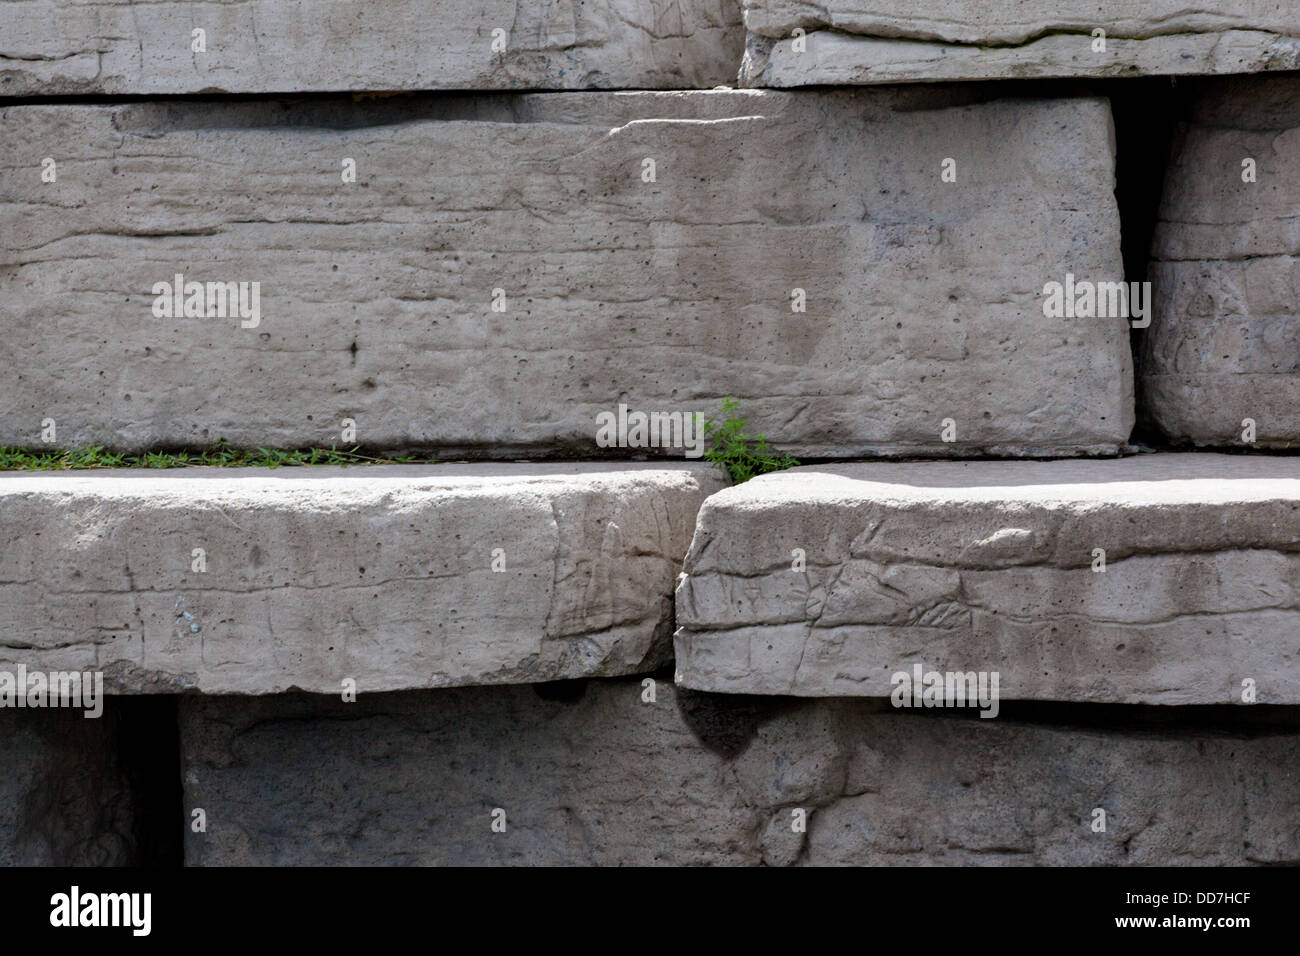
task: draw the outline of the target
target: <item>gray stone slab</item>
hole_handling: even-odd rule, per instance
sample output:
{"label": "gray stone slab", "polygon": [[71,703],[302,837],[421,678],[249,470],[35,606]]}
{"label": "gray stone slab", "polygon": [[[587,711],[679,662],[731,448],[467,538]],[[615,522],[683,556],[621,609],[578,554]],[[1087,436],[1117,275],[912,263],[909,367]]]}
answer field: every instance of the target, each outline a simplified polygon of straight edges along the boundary
{"label": "gray stone slab", "polygon": [[[1299,734],[1294,714],[1261,729],[1162,723],[1149,715],[1099,726],[899,713],[864,700],[781,701],[690,693],[659,680],[652,704],[641,680],[618,680],[547,691],[549,700],[522,686],[363,696],[353,703],[297,696],[181,700],[186,810],[203,809],[207,830],[186,833],[186,862],[192,865],[680,865],[684,864],[1207,865],[1300,861]],[[795,810],[804,812],[805,833],[794,830]],[[1093,830],[1098,809],[1105,811],[1105,831]]]}
{"label": "gray stone slab", "polygon": [[1143,408],[1158,428],[1174,442],[1204,446],[1300,448],[1300,243],[1294,212],[1300,204],[1300,79],[1279,76],[1203,81],[1194,85],[1188,119],[1179,129],[1154,233],[1150,274],[1155,305],[1152,326],[1144,333],[1142,371]]}
{"label": "gray stone slab", "polygon": [[737,0],[524,0],[422,3],[417,0],[310,0],[255,0],[197,5],[168,0],[143,5],[124,0],[81,4],[73,0],[11,0],[0,6],[0,95],[84,94],[271,93],[345,90],[663,88],[707,88],[734,81],[745,36]]}
{"label": "gray stone slab", "polygon": [[831,696],[890,697],[899,673],[997,673],[1001,698],[1155,704],[1240,703],[1250,679],[1258,702],[1300,703],[1300,459],[1178,453],[1099,461],[872,463],[804,467],[757,478],[706,500],[677,593],[676,667],[686,687],[720,692]]}
{"label": "gray stone slab", "polygon": [[104,671],[110,688],[126,694],[195,689],[209,693],[340,692],[347,678],[366,691],[638,673],[660,666],[671,655],[672,589],[702,500],[725,483],[719,470],[709,465],[445,465],[2,474],[0,482],[0,538],[11,543],[0,554],[0,669],[11,662],[47,669]]}
{"label": "gray stone slab", "polygon": [[1101,77],[1247,73],[1300,68],[1300,12],[1274,0],[1219,0],[1212,9],[1188,5],[1178,0],[1033,0],[963,0],[830,0],[829,4],[800,0],[745,0],[746,51],[740,74],[742,86],[781,87],[828,84],[867,84],[1022,78]]}
{"label": "gray stone slab", "polygon": [[[10,359],[0,371],[0,445],[138,449],[227,441],[281,447],[343,443],[343,420],[355,421],[355,441],[371,447],[419,447],[457,456],[517,457],[647,453],[596,447],[597,417],[626,403],[631,410],[717,414],[723,396],[736,396],[750,428],[799,456],[1111,453],[1128,441],[1133,415],[1131,359],[1125,318],[1044,318],[1042,289],[1049,281],[1122,279],[1111,120],[1105,99],[991,100],[979,88],[897,90],[444,96],[366,104],[342,102],[10,107],[1,111],[0,261]],[[194,296],[195,315],[166,318],[177,273],[182,283],[245,283],[247,319]],[[56,161],[57,182],[41,182],[42,159]],[[343,183],[343,160],[356,160],[357,182]],[[955,160],[956,182],[942,181],[945,158]]]}

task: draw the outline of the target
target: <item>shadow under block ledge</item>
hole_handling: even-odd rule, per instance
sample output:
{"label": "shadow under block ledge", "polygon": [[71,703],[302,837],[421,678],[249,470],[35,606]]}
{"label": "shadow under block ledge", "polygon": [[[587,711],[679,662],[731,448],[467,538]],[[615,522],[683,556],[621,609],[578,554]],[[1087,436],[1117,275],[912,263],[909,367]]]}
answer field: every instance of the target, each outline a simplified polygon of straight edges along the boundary
{"label": "shadow under block ledge", "polygon": [[1143,334],[1142,407],[1169,440],[1182,444],[1300,449],[1300,234],[1295,213],[1300,207],[1300,77],[1294,75],[1203,80],[1190,84],[1188,117],[1178,128],[1153,238],[1150,267],[1154,305],[1152,326]]}
{"label": "shadow under block ledge", "polygon": [[[1110,105],[1104,98],[990,99],[988,89],[926,87],[896,90],[446,95],[393,100],[16,106],[0,112],[0,277],[9,360],[0,369],[0,444],[24,447],[104,446],[121,452],[212,443],[289,448],[337,443],[345,419],[368,448],[428,448],[443,457],[594,457],[598,416],[618,410],[718,414],[722,397],[735,396],[752,431],[800,457],[1108,454],[1126,444],[1134,420],[1132,364],[1126,318],[1045,318],[1045,284],[1123,280]],[[43,159],[56,162],[57,181],[42,182]],[[343,161],[355,160],[356,182],[343,182]],[[944,181],[945,157],[955,160],[956,182]]]}
{"label": "shadow under block ledge", "polygon": [[267,693],[293,689],[340,694],[350,678],[359,692],[481,683],[534,682],[655,670],[671,658],[672,590],[702,500],[726,483],[714,466],[673,464],[443,465],[113,471],[0,474],[0,603],[0,669],[103,671],[111,693]]}
{"label": "shadow under block ledge", "polygon": [[[124,729],[112,701],[96,696],[101,714],[88,718],[77,708],[38,709],[33,705],[18,709],[9,698],[0,710],[0,866],[122,866],[139,864],[137,830],[143,808],[121,756]],[[2,666],[10,678],[16,677],[11,667]]]}
{"label": "shadow under block ledge", "polygon": [[748,31],[739,85],[754,87],[791,87],[808,85],[906,83],[965,80],[1249,73],[1300,68],[1300,7],[1277,0],[1218,0],[1212,5],[1193,5],[1180,0],[791,0],[744,0],[744,18]]}
{"label": "shadow under block ledge", "polygon": [[149,2],[147,12],[131,0],[87,4],[71,0],[11,0],[0,4],[0,96],[92,94],[265,93],[455,89],[708,88],[734,82],[745,39],[737,0],[580,0],[571,4],[538,0],[308,0],[258,0],[194,5],[176,0]]}
{"label": "shadow under block ledge", "polygon": [[897,672],[998,674],[1000,698],[1179,705],[1240,703],[1251,686],[1259,703],[1300,703],[1300,458],[1164,453],[1106,461],[877,463],[806,467],[760,477],[714,495],[703,505],[677,594],[676,668],[685,687],[718,692],[821,696],[890,697]]}
{"label": "shadow under block ledge", "polygon": [[[185,809],[204,809],[206,832],[185,831],[185,860],[189,865],[704,864],[1211,865],[1300,862],[1300,730],[1292,707],[1260,729],[1160,724],[1147,717],[1130,725],[1087,726],[1102,708],[1076,707],[1074,724],[899,712],[877,701],[782,700],[693,693],[659,680],[651,691],[641,679],[591,680],[564,699],[543,699],[529,686],[483,687],[361,696],[353,703],[289,695],[244,699],[186,696],[180,700]],[[1098,809],[1105,812],[1105,832],[1095,830]],[[1222,708],[1241,719],[1250,709]]]}

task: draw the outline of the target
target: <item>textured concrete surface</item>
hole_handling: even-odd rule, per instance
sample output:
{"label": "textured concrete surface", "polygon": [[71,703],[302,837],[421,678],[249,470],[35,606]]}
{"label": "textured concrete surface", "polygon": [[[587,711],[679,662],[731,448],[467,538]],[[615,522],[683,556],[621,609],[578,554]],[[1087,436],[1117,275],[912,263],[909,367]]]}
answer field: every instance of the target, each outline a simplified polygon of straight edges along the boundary
{"label": "textured concrete surface", "polygon": [[137,809],[131,784],[120,758],[120,724],[116,710],[110,706],[97,720],[84,718],[81,710],[0,708],[0,866],[123,866],[135,863]]}
{"label": "textured concrete surface", "polygon": [[0,554],[0,667],[23,662],[31,669],[104,669],[108,687],[127,693],[197,689],[208,693],[339,692],[348,677],[363,691],[635,673],[657,667],[671,654],[672,589],[703,498],[724,485],[719,470],[707,465],[536,465],[502,464],[242,469],[0,475],[0,537],[11,543]]}
{"label": "textured concrete surface", "polygon": [[[443,89],[707,88],[734,81],[744,42],[737,0],[522,0],[422,3],[417,0],[310,0],[251,0],[247,2],[191,4],[172,0],[150,3],[146,12],[129,0],[10,0],[0,5],[0,95],[75,94],[145,94]],[[201,52],[195,49],[195,28],[205,30]]]}
{"label": "textured concrete surface", "polygon": [[[10,359],[0,371],[0,444],[41,446],[43,421],[55,421],[54,447],[100,444],[123,449],[229,442],[286,447],[339,442],[344,418],[356,421],[356,443],[486,457],[594,456],[597,416],[625,402],[633,410],[717,414],[723,396],[736,396],[751,429],[804,456],[1107,453],[1126,442],[1132,425],[1132,369],[1125,319],[1044,319],[1042,287],[1069,274],[1097,282],[1122,279],[1110,109],[1104,98],[980,101],[986,90],[930,88],[903,90],[498,95],[299,103],[48,105],[0,109],[0,258]],[[261,283],[258,324],[214,315],[156,317],[155,285],[184,281]],[[58,182],[41,182],[42,158],[58,162]],[[342,161],[356,160],[357,182],[342,182]],[[941,180],[944,159],[956,161],[957,182]]]}
{"label": "textured concrete surface", "polygon": [[1300,66],[1300,11],[1276,0],[1220,0],[1212,8],[1171,0],[962,0],[830,0],[829,4],[800,0],[745,0],[745,22],[749,32],[740,77],[743,86],[789,87],[818,84],[862,84],[1024,78],[1251,73],[1269,70],[1293,70]]}
{"label": "textured concrete surface", "polygon": [[[192,865],[537,864],[868,864],[1059,865],[1297,863],[1300,859],[1300,728],[1289,709],[1264,730],[1163,723],[1149,714],[1103,727],[900,713],[863,701],[791,701],[694,694],[657,682],[654,703],[644,702],[642,681],[622,679],[539,693],[523,686],[364,696],[350,704],[318,697],[184,698],[181,715],[186,810],[204,809],[207,832],[186,834],[186,862]],[[504,811],[505,832],[492,832],[493,810]],[[796,809],[806,811],[806,833],[792,829]],[[1106,832],[1092,830],[1097,808],[1106,811]]]}
{"label": "textured concrete surface", "polygon": [[[723,692],[888,697],[892,675],[921,664],[926,671],[999,673],[1001,698],[1162,704],[1237,703],[1251,679],[1260,702],[1300,703],[1300,459],[1176,453],[1097,461],[877,463],[806,467],[759,477],[706,500],[677,591],[676,663],[680,682],[691,688]],[[1095,548],[1104,550],[1105,571],[1095,570]]]}
{"label": "textured concrete surface", "polygon": [[1173,441],[1204,446],[1250,445],[1244,419],[1254,421],[1254,447],[1300,448],[1300,235],[1293,212],[1300,204],[1300,80],[1290,76],[1245,78],[1194,84],[1188,119],[1178,131],[1154,235],[1150,270],[1155,306],[1152,324],[1144,335],[1142,374],[1143,405],[1156,425]]}

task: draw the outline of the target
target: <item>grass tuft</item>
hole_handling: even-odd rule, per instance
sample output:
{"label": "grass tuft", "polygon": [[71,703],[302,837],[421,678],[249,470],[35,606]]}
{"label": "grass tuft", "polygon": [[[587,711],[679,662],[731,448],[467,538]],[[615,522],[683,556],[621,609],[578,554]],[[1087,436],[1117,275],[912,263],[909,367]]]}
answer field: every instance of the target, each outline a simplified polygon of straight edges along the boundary
{"label": "grass tuft", "polygon": [[734,483],[738,484],[761,474],[787,469],[799,465],[798,460],[791,456],[775,454],[762,433],[750,438],[745,433],[746,421],[734,414],[739,405],[738,401],[728,398],[723,400],[722,413],[726,418],[720,424],[710,417],[705,423],[705,436],[712,440],[712,446],[706,452],[706,459],[725,468]]}
{"label": "grass tuft", "polygon": [[27,449],[0,447],[0,470],[69,470],[123,468],[144,468],[167,469],[200,466],[233,467],[264,467],[268,468],[322,465],[376,464],[409,463],[426,460],[409,456],[377,457],[360,454],[360,445],[348,450],[334,447],[291,450],[232,448],[221,438],[213,447],[195,452],[184,451],[175,453],[149,452],[138,455],[127,455],[108,452],[101,446],[59,451],[35,451]]}

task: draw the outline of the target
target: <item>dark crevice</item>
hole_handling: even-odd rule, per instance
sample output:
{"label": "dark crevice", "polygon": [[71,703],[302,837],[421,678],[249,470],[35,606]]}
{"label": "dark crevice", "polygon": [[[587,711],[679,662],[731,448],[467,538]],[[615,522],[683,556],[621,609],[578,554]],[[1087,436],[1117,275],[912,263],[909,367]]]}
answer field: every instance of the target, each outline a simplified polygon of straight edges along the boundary
{"label": "dark crevice", "polygon": [[[1187,83],[1180,89],[1175,80],[1166,76],[1124,80],[1106,89],[1112,108],[1116,137],[1116,196],[1121,222],[1121,247],[1126,281],[1149,281],[1150,251],[1164,187],[1164,181],[1179,123],[1186,110]],[[1142,345],[1146,330],[1132,329],[1131,336],[1137,410],[1135,429],[1129,441],[1155,448],[1168,448],[1168,442],[1144,412],[1142,381]]]}
{"label": "dark crevice", "polygon": [[680,716],[695,738],[706,749],[728,760],[735,759],[746,751],[754,738],[762,721],[774,712],[782,712],[798,705],[797,701],[787,698],[762,697],[757,695],[708,693],[679,687],[676,691],[676,704]]}
{"label": "dark crevice", "polygon": [[1117,149],[1116,195],[1121,221],[1121,244],[1126,280],[1145,281],[1152,237],[1157,217],[1173,136],[1185,99],[1178,87],[1165,76],[1126,81],[1108,92],[1115,124]]}
{"label": "dark crevice", "polygon": [[539,698],[546,701],[570,704],[579,702],[585,695],[588,683],[588,678],[578,678],[529,684]]}
{"label": "dark crevice", "polygon": [[185,821],[181,769],[181,747],[177,697],[173,695],[116,696],[110,700],[120,719],[119,758],[134,799],[133,843],[133,865],[144,867],[178,867],[182,865]]}

